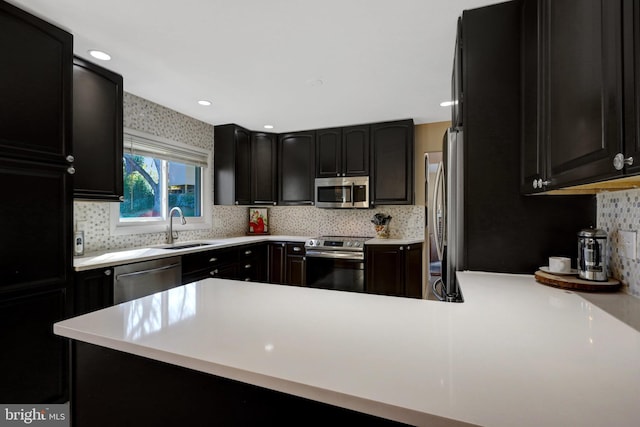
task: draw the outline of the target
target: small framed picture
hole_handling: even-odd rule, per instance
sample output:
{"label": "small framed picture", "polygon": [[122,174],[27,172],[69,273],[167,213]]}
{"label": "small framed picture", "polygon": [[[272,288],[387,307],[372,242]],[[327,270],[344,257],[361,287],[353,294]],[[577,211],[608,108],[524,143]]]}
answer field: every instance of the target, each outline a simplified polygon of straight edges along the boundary
{"label": "small framed picture", "polygon": [[249,207],[249,215],[248,234],[268,234],[268,208]]}

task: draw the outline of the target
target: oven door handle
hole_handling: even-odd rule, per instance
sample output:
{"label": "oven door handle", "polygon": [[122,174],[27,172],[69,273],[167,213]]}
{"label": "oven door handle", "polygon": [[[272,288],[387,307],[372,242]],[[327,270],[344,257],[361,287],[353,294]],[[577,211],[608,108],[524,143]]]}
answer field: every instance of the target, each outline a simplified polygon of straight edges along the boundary
{"label": "oven door handle", "polygon": [[353,252],[330,251],[326,251],[306,250],[306,258],[325,258],[336,259],[359,260],[359,261],[364,260],[364,253],[355,251]]}

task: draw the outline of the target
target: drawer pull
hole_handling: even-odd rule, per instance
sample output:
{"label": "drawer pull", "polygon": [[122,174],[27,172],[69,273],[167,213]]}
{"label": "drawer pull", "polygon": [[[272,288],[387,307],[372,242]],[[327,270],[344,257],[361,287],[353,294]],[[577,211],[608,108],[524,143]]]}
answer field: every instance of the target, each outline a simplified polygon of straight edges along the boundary
{"label": "drawer pull", "polygon": [[246,255],[251,255],[252,253],[252,251],[251,250],[247,250],[243,253]]}
{"label": "drawer pull", "polygon": [[247,282],[251,281],[251,279],[249,278],[245,278],[244,281]]}
{"label": "drawer pull", "polygon": [[295,252],[299,252],[303,249],[300,247],[293,247],[293,251]]}
{"label": "drawer pull", "polygon": [[251,264],[247,264],[243,267],[246,269],[250,269],[252,266]]}
{"label": "drawer pull", "polygon": [[210,276],[214,276],[219,273],[218,269],[216,269],[210,272]]}
{"label": "drawer pull", "polygon": [[209,262],[212,263],[218,261],[218,258],[214,257],[213,257],[211,258],[210,258]]}

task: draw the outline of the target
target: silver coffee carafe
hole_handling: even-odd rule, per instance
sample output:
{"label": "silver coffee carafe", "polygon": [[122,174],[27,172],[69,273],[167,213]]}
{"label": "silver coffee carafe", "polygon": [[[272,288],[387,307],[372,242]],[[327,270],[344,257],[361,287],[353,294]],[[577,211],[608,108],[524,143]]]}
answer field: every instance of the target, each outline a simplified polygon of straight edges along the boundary
{"label": "silver coffee carafe", "polygon": [[604,230],[590,228],[581,230],[578,234],[578,258],[577,267],[580,278],[588,280],[599,281],[608,281],[607,270],[607,234]]}

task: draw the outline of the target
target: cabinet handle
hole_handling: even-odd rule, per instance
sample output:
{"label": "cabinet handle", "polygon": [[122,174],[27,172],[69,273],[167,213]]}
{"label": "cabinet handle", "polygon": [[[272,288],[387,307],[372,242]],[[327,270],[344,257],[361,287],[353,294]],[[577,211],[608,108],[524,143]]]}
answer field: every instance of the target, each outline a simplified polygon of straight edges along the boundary
{"label": "cabinet handle", "polygon": [[243,253],[246,255],[248,255],[252,254],[252,251],[251,250],[247,250]]}
{"label": "cabinet handle", "polygon": [[113,272],[109,269],[107,270],[105,270],[104,273],[106,276],[110,276],[112,273]]}
{"label": "cabinet handle", "polygon": [[249,282],[252,280],[249,278],[245,278],[244,280],[245,282]]}
{"label": "cabinet handle", "polygon": [[399,250],[403,251],[404,249],[404,247],[402,246],[400,246]]}
{"label": "cabinet handle", "polygon": [[544,182],[541,178],[539,179],[534,179],[533,184],[533,188],[536,189],[541,189],[551,184],[552,182],[549,180],[545,180]]}
{"label": "cabinet handle", "polygon": [[216,269],[210,272],[210,276],[216,276],[214,275],[218,274],[218,269]]}
{"label": "cabinet handle", "polygon": [[213,258],[210,258],[209,262],[212,263],[217,261],[218,259],[215,257],[211,257]]}
{"label": "cabinet handle", "polygon": [[303,249],[300,247],[293,247],[293,251],[295,252],[299,252]]}
{"label": "cabinet handle", "polygon": [[246,269],[250,269],[252,266],[251,264],[247,264],[243,267]]}
{"label": "cabinet handle", "polygon": [[236,199],[235,204],[235,205],[239,205],[239,203]]}
{"label": "cabinet handle", "polygon": [[617,153],[613,160],[614,169],[618,170],[622,170],[626,164],[627,165],[629,166],[633,165],[634,159],[635,158],[631,157],[625,158],[623,154],[621,153]]}
{"label": "cabinet handle", "polygon": [[73,163],[75,159],[73,155],[67,155],[66,157],[66,161],[69,163]]}
{"label": "cabinet handle", "polygon": [[274,201],[273,204],[275,207],[277,204],[277,202]]}
{"label": "cabinet handle", "polygon": [[67,168],[67,173],[71,175],[75,174],[76,171],[74,167],[72,166],[71,166]]}
{"label": "cabinet handle", "polygon": [[124,202],[125,198],[124,196],[119,196],[118,198],[120,202]]}

